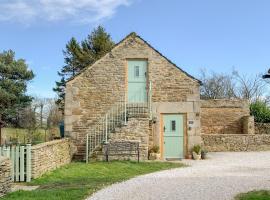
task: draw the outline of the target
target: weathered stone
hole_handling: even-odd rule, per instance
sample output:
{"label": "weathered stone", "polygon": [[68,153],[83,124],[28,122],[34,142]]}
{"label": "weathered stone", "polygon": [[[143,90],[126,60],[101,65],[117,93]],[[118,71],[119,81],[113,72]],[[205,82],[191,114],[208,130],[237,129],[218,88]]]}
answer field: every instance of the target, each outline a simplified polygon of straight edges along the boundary
{"label": "weathered stone", "polygon": [[9,159],[5,157],[1,157],[0,155],[0,198],[11,191],[11,183],[12,185],[11,176],[11,163],[10,159]]}
{"label": "weathered stone", "polygon": [[270,123],[255,123],[255,134],[269,134],[270,136]]}
{"label": "weathered stone", "polygon": [[56,140],[36,145],[33,146],[31,150],[32,164],[32,178],[37,178],[41,176],[45,173],[53,170],[59,167],[69,163],[71,162],[72,156],[71,144],[69,140],[70,139],[64,139],[60,140]]}
{"label": "weathered stone", "polygon": [[214,152],[231,151],[269,151],[270,149],[270,135],[262,134],[262,135],[240,134],[204,134],[203,136],[202,134],[203,145],[206,150]]}
{"label": "weathered stone", "polygon": [[[248,130],[247,127],[244,131],[243,117],[251,115],[250,114],[248,101],[242,100],[205,100],[201,102],[201,133],[204,134],[241,134]],[[249,123],[249,127],[252,125]],[[247,123],[249,121],[244,121]]]}
{"label": "weathered stone", "polygon": [[[198,102],[200,97],[199,92],[200,82],[184,72],[164,57],[138,36],[131,34],[120,43],[109,53],[95,63],[78,76],[68,82],[66,88],[65,111],[65,133],[71,137],[77,149],[76,154],[77,158],[82,159],[85,157],[85,147],[87,131],[96,124],[99,119],[104,116],[109,109],[118,101],[125,96],[125,92],[127,87],[127,63],[128,59],[143,59],[148,61],[148,81],[152,81],[152,103],[175,102],[180,104],[183,102],[190,102],[182,105],[183,110],[179,112],[183,114],[186,109],[185,106],[189,107],[190,112],[194,112],[195,107],[193,103]],[[157,140],[152,139],[151,143],[160,145]],[[158,122],[154,127],[158,128]],[[159,132],[152,135],[161,134]],[[132,139],[133,135],[128,138]],[[148,138],[143,140],[150,140]]]}

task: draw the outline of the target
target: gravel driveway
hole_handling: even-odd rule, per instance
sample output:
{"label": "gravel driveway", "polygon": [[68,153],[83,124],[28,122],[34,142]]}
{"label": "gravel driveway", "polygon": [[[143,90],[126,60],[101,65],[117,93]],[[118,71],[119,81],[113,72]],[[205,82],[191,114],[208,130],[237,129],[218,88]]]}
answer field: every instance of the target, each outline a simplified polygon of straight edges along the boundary
{"label": "gravel driveway", "polygon": [[209,153],[209,159],[200,161],[184,160],[183,162],[192,166],[190,167],[168,170],[137,177],[121,183],[113,185],[97,192],[92,196],[87,199],[91,200],[160,200],[158,199],[179,200],[231,200],[235,195],[239,193],[257,189],[270,189],[270,152],[240,152],[234,153],[230,152],[222,153]]}

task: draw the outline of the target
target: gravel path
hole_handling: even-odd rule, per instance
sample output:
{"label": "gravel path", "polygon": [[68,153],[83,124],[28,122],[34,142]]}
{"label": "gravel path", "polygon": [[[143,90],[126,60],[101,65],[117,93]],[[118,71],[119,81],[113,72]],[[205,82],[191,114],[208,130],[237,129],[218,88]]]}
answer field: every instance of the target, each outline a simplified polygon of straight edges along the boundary
{"label": "gravel path", "polygon": [[232,200],[235,195],[239,193],[257,189],[270,189],[270,152],[239,152],[235,153],[230,152],[226,153],[209,153],[209,159],[200,161],[184,160],[183,162],[193,166],[191,167],[168,170],[137,177],[121,183],[116,184],[99,191],[87,199],[90,200],[160,200],[158,199],[177,200]]}

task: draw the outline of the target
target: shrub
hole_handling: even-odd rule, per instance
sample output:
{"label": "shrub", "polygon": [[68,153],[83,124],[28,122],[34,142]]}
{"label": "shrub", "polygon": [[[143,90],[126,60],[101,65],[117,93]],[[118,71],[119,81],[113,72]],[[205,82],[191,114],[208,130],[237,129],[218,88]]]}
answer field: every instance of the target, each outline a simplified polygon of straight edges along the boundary
{"label": "shrub", "polygon": [[265,102],[258,101],[256,102],[251,104],[250,107],[250,114],[254,116],[255,122],[264,123],[270,123],[270,109]]}
{"label": "shrub", "polygon": [[196,145],[193,147],[193,151],[197,154],[200,154],[201,152],[201,146],[200,145]]}

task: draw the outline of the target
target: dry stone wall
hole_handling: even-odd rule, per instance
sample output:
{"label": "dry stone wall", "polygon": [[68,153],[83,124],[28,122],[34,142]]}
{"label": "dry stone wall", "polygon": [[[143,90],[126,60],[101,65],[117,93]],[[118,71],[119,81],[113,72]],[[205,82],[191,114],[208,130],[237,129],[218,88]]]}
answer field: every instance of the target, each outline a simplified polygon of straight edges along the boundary
{"label": "dry stone wall", "polygon": [[270,136],[270,123],[255,123],[255,134],[269,134]]}
{"label": "dry stone wall", "polygon": [[63,139],[61,140],[56,140],[36,145],[33,146],[31,150],[32,160],[32,178],[37,178],[41,176],[45,173],[53,170],[57,168],[66,164],[70,163],[72,158],[71,145],[69,139]]}
{"label": "dry stone wall", "polygon": [[201,103],[201,134],[239,134],[248,133],[246,131],[251,131],[252,134],[252,130],[247,129],[255,129],[252,127],[252,119],[246,119],[245,123],[249,123],[248,127],[244,127],[244,123],[243,121],[245,116],[249,116],[250,114],[248,101],[242,100],[202,100]]}
{"label": "dry stone wall", "polygon": [[109,53],[84,71],[84,72],[67,83],[66,89],[65,106],[65,128],[66,134],[70,136],[77,148],[76,153],[77,158],[83,159],[85,152],[85,147],[86,135],[90,127],[94,125],[98,119],[106,113],[124,94],[127,88],[127,65],[128,59],[143,59],[148,61],[148,80],[152,82],[152,102],[182,102],[190,100],[194,101],[199,99],[199,82],[183,72],[152,48],[144,41],[133,33],[119,44]]}
{"label": "dry stone wall", "polygon": [[9,159],[5,157],[1,157],[0,155],[0,198],[6,194],[11,191],[11,183],[12,185],[11,176],[11,163],[10,159]]}
{"label": "dry stone wall", "polygon": [[227,134],[225,135],[221,134],[217,135],[209,134],[208,135],[204,134],[203,136],[202,134],[203,147],[209,151],[212,152],[234,151],[269,151],[270,149],[270,135],[240,134]]}

